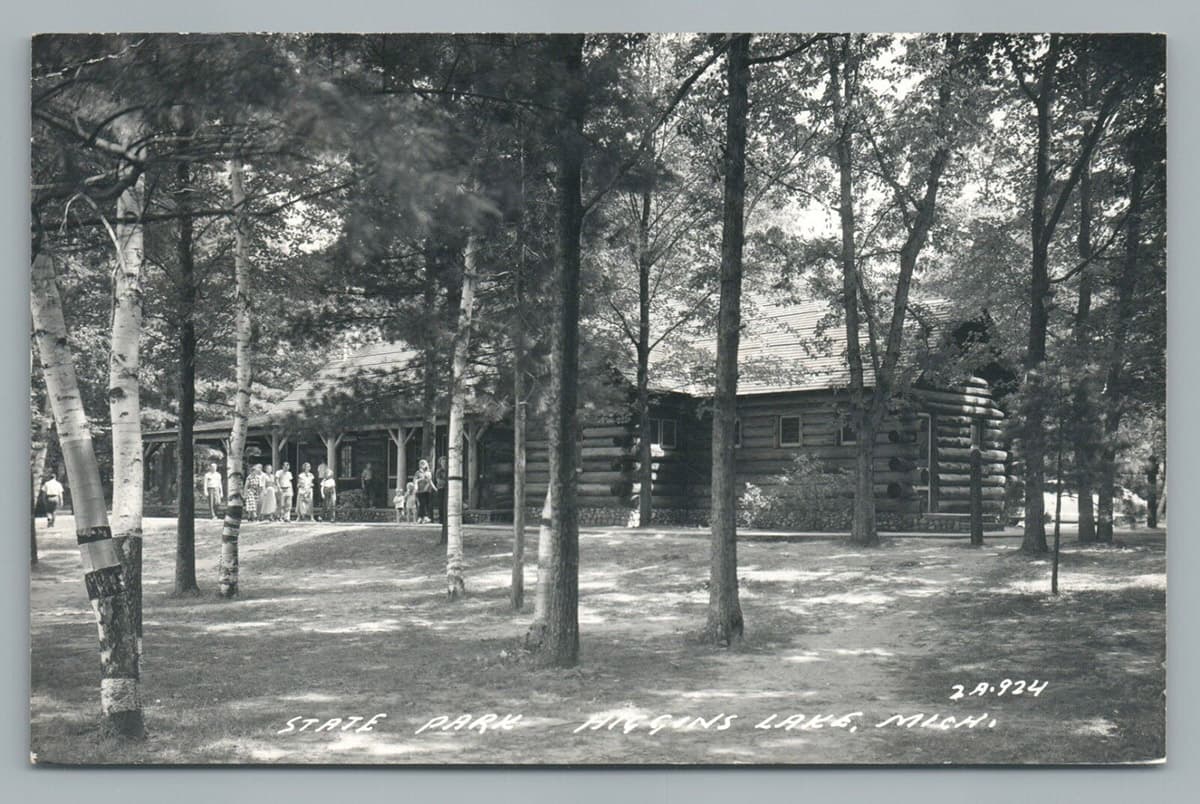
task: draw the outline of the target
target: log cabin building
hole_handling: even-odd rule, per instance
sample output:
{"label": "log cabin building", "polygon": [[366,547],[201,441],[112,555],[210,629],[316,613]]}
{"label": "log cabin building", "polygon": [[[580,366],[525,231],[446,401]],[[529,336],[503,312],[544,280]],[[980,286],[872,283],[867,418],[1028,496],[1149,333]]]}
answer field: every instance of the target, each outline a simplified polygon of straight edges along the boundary
{"label": "log cabin building", "polygon": [[[768,488],[779,482],[798,454],[810,455],[828,469],[854,468],[856,434],[848,424],[849,401],[844,329],[822,304],[767,306],[746,323],[741,340],[736,471],[738,483]],[[997,525],[1004,505],[1007,455],[1002,447],[1003,414],[986,379],[968,375],[948,383],[927,383],[918,368],[923,345],[944,334],[950,317],[944,307],[937,323],[915,325],[909,375],[917,377],[900,397],[877,435],[875,473],[879,527],[886,530],[959,530],[967,528],[971,447],[982,449],[985,517]],[[333,465],[340,491],[361,490],[374,513],[355,512],[361,518],[389,519],[394,492],[414,470],[420,458],[422,419],[417,406],[392,402],[386,412],[373,412],[345,389],[388,386],[389,378],[420,376],[420,353],[401,343],[371,344],[330,363],[264,413],[250,419],[247,442],[251,463]],[[693,367],[676,355],[651,361],[652,499],[655,523],[687,525],[706,524],[710,500],[711,391],[701,377],[711,365],[712,342],[687,344]],[[580,434],[579,515],[581,524],[623,526],[636,523],[639,492],[637,414],[631,403],[600,414],[584,409]],[[467,521],[511,521],[513,454],[510,408],[472,397],[467,403],[465,464]],[[527,438],[527,507],[536,523],[547,487],[549,464],[544,428],[531,416]],[[174,430],[146,433],[148,489],[160,488],[164,500],[172,499]],[[196,425],[195,441],[223,456],[231,426],[226,422]],[[612,380],[632,402],[634,383],[628,372],[614,372]],[[446,454],[445,420],[438,420],[436,454]],[[344,394],[342,403],[313,414],[333,394]],[[369,463],[374,477],[364,490],[360,477]]]}

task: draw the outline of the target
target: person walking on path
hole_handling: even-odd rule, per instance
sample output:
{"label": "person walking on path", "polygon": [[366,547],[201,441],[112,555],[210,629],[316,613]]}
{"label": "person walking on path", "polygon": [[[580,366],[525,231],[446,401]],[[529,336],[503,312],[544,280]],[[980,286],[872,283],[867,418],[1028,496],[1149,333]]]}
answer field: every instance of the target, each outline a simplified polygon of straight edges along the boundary
{"label": "person walking on path", "polygon": [[336,481],[332,468],[326,468],[325,473],[325,477],[321,484],[322,499],[325,521],[330,522],[334,522],[336,517],[335,511],[336,507]]}
{"label": "person walking on path", "polygon": [[276,473],[276,482],[280,499],[279,510],[280,518],[285,522],[291,520],[294,493],[293,488],[293,476],[288,462],[284,462],[281,469]]}
{"label": "person walking on path", "polygon": [[434,478],[438,498],[439,518],[441,526],[441,535],[443,543],[448,537],[448,519],[447,515],[448,493],[448,460],[446,456],[442,456],[437,459],[437,467]]}
{"label": "person walking on path", "polygon": [[297,477],[297,496],[296,509],[298,521],[313,521],[313,496],[314,476],[311,471],[311,465],[306,462],[301,467],[302,471]]}
{"label": "person walking on path", "polygon": [[217,519],[217,507],[223,502],[223,480],[216,463],[210,463],[209,470],[204,476],[204,493],[210,509],[210,518]]}
{"label": "person walking on path", "polygon": [[418,469],[414,476],[418,503],[418,523],[432,523],[432,497],[437,488],[427,460],[422,459],[419,463]]}
{"label": "person walking on path", "polygon": [[48,479],[42,485],[41,490],[44,500],[45,510],[47,518],[47,528],[54,527],[56,511],[63,501],[64,490],[62,485],[57,479],[55,472],[50,472]]}

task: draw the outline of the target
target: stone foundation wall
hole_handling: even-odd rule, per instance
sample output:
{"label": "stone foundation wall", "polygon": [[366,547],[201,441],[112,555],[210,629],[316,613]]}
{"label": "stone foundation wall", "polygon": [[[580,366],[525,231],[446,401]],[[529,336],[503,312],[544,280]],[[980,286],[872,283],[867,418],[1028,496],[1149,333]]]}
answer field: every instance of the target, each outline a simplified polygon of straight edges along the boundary
{"label": "stone foundation wall", "polygon": [[[969,533],[969,520],[965,517],[879,512],[877,516],[877,524],[880,531]],[[638,510],[615,507],[589,506],[578,508],[579,525],[602,527],[636,527]],[[662,526],[687,527],[707,527],[709,523],[708,511],[704,509],[654,509],[652,523]],[[823,532],[839,532],[849,530],[847,511],[823,521],[815,521],[810,516],[801,520],[771,523],[775,529]],[[395,522],[394,509],[378,508],[337,509],[337,520],[345,522]],[[511,524],[512,511],[503,509],[483,509],[464,512],[464,524]],[[145,516],[171,517],[176,515],[174,506],[145,506]],[[527,526],[536,527],[540,524],[541,507],[528,507],[526,513]],[[993,517],[985,517],[984,531],[994,532],[1004,529],[1001,523]],[[200,511],[198,505],[197,518],[208,518],[207,507]]]}

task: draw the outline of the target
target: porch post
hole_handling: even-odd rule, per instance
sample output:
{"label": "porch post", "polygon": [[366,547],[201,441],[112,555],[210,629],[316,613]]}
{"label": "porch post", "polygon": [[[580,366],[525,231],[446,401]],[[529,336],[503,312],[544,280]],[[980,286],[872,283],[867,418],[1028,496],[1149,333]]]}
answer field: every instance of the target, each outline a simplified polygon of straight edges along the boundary
{"label": "porch post", "polygon": [[390,441],[395,446],[397,451],[396,460],[397,492],[402,495],[405,481],[406,465],[406,458],[404,446],[407,439],[405,437],[405,429],[402,425],[394,429],[390,428],[387,430]]}
{"label": "porch post", "polygon": [[336,464],[336,450],[343,437],[344,433],[320,433],[320,437],[324,443],[326,448],[326,464],[333,473],[334,477],[338,478],[338,472]]}
{"label": "porch post", "polygon": [[479,442],[487,428],[487,424],[477,425],[467,427],[468,443],[468,507],[473,510],[477,509],[479,504]]}

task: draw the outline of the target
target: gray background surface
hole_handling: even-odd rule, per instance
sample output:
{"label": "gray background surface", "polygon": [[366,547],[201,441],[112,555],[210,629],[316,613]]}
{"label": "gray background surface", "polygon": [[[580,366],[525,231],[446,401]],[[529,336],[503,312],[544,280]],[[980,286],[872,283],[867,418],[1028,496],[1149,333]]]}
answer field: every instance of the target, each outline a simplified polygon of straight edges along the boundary
{"label": "gray background surface", "polygon": [[[79,2],[36,0],[5,9],[0,45],[0,96],[9,113],[0,130],[0,185],[4,190],[0,309],[0,487],[4,491],[0,515],[7,538],[0,540],[0,591],[3,601],[3,692],[0,696],[0,789],[8,800],[21,802],[260,801],[276,802],[401,800],[521,802],[677,802],[817,799],[831,801],[1029,801],[1148,802],[1193,800],[1200,782],[1197,747],[1199,696],[1191,686],[1198,678],[1196,612],[1200,610],[1200,585],[1190,581],[1200,567],[1193,530],[1200,520],[1200,500],[1194,489],[1200,439],[1192,412],[1200,389],[1197,367],[1200,318],[1192,309],[1200,295],[1194,264],[1200,256],[1200,171],[1194,143],[1199,135],[1200,30],[1192,3],[1113,2],[1109,0],[1006,0],[980,3],[946,0],[884,0],[811,3],[753,0],[718,4],[669,0],[594,0],[585,4],[548,0],[336,0],[226,0]],[[547,770],[335,769],[216,769],[124,770],[31,768],[28,764],[28,617],[27,534],[28,366],[28,37],[37,32],[153,31],[567,31],[590,30],[663,31],[985,31],[1151,31],[1168,33],[1170,230],[1169,305],[1169,432],[1172,480],[1170,560],[1168,766],[1095,769],[751,769]]]}

